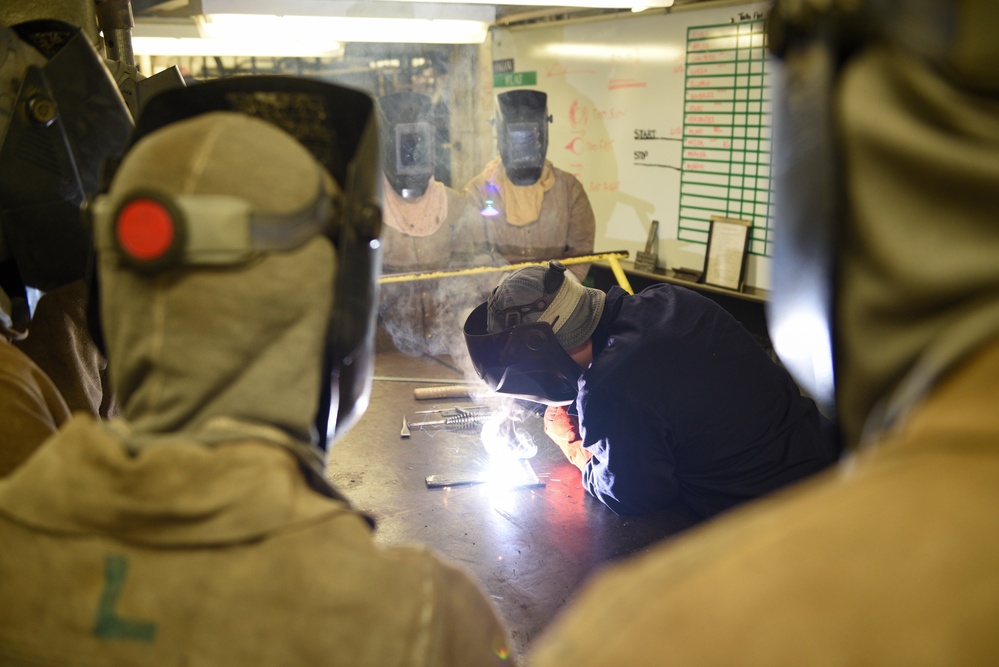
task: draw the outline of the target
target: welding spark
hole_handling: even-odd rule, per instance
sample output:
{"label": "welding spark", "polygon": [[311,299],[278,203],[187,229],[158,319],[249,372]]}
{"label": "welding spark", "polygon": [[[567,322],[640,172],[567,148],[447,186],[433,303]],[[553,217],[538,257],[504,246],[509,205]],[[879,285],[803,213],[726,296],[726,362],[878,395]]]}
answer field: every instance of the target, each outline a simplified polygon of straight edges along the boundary
{"label": "welding spark", "polygon": [[495,410],[482,424],[481,436],[484,447],[491,458],[531,459],[537,454],[537,447],[530,433],[523,427],[524,411],[510,401],[500,409]]}
{"label": "welding spark", "polygon": [[537,447],[530,433],[523,427],[524,411],[511,401],[493,413],[483,423],[481,434],[483,444],[489,457],[489,463],[484,475],[488,484],[494,488],[501,489],[517,486],[540,484],[539,480],[528,460],[537,454]]}

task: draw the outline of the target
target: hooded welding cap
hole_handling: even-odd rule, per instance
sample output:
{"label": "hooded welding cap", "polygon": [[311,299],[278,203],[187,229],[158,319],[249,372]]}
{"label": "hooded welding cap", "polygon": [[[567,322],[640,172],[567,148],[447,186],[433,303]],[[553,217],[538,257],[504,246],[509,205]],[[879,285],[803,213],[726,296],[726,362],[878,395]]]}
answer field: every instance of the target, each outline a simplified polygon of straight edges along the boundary
{"label": "hooded welding cap", "polygon": [[603,311],[606,295],[599,290],[583,287],[560,262],[552,261],[546,266],[529,266],[514,272],[495,289],[488,300],[474,309],[465,322],[464,333],[467,348],[477,374],[496,392],[549,405],[564,405],[575,401],[582,370],[568,352],[591,338]]}
{"label": "hooded welding cap", "polygon": [[21,23],[10,29],[0,26],[0,136],[0,246],[16,265],[16,274],[23,285],[46,291],[85,277],[91,249],[90,235],[81,222],[79,208],[86,196],[97,190],[99,169],[104,158],[121,152],[132,129],[132,120],[117,87],[85,34],[78,28],[52,19]]}
{"label": "hooded welding cap", "polygon": [[[380,199],[373,100],[361,92],[318,81],[275,76],[226,78],[162,93],[149,101],[140,117],[133,140],[121,163],[123,176],[131,154],[142,147],[145,138],[159,136],[177,126],[208,118],[218,126],[200,126],[186,153],[163,146],[149,177],[131,189],[105,192],[88,204],[87,214],[92,220],[101,264],[112,258],[121,271],[152,277],[177,270],[251,267],[255,261],[295,250],[319,236],[328,238],[335,248],[335,272],[330,290],[333,301],[325,333],[322,392],[314,418],[317,442],[323,448],[350,428],[367,406],[373,365],[373,334],[379,267]],[[289,163],[301,177],[281,187],[273,182],[287,170],[272,173],[266,146],[255,146],[265,132],[247,125],[235,141],[233,115],[266,129],[275,150],[294,139],[307,160]],[[171,176],[172,182],[189,173],[186,183],[195,184],[215,173],[219,184],[194,187],[194,194],[157,190],[155,168]],[[300,196],[293,210],[268,210],[253,200],[284,196],[268,189],[286,190],[311,183],[311,191]],[[224,136],[229,143],[214,152],[213,142]],[[278,285],[275,289],[294,290],[293,285]]]}
{"label": "hooded welding cap", "polygon": [[377,102],[382,167],[386,177],[395,192],[405,199],[415,199],[425,194],[430,180],[434,176],[436,134],[431,100],[428,96],[411,92],[397,92],[379,98]]}
{"label": "hooded welding cap", "polygon": [[999,330],[999,302],[985,298],[999,285],[999,232],[992,204],[999,174],[996,152],[999,47],[991,32],[997,17],[994,0],[971,0],[962,3],[870,0],[863,2],[776,2],[769,19],[769,46],[774,55],[774,131],[775,241],[772,297],[768,303],[768,326],[777,354],[807,392],[836,411],[848,446],[892,424],[961,355]]}
{"label": "hooded welding cap", "polygon": [[543,92],[523,89],[505,92],[497,95],[498,127],[498,143],[503,166],[510,181],[519,186],[533,185],[540,178],[545,163],[548,144],[548,125],[551,119],[547,109],[547,95]]}

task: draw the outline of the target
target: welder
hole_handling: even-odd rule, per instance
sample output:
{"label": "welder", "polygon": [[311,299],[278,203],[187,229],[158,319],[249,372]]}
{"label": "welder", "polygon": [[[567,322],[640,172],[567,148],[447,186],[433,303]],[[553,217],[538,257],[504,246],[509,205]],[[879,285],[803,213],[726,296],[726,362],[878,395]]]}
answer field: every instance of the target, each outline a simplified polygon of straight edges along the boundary
{"label": "welder", "polygon": [[[431,98],[422,94],[402,90],[377,99],[384,197],[383,272],[388,274],[451,269],[491,263],[484,249],[484,230],[465,196],[434,178],[435,157],[438,140]],[[477,304],[485,286],[475,287],[482,279],[460,278],[392,283],[381,287],[379,310],[380,324],[391,337],[396,348],[410,356],[452,354],[461,348],[459,314]],[[462,301],[468,301],[468,308],[462,309]],[[475,258],[476,247],[483,254]]]}
{"label": "welder", "polygon": [[[549,124],[553,119],[548,112],[546,92],[518,88],[497,95],[497,141],[500,154],[463,188],[481,220],[490,249],[510,263],[591,254],[594,248],[595,219],[591,204],[581,183],[575,176],[555,166],[547,158]],[[585,279],[589,264],[576,264],[571,269],[580,280]]]}
{"label": "welder", "polygon": [[468,349],[477,373],[497,392],[549,404],[545,414],[545,431],[580,471],[585,489],[619,514],[645,514],[664,509],[678,501],[698,515],[708,517],[824,469],[839,457],[832,425],[739,322],[715,302],[686,288],[661,283],[633,296],[616,286],[607,293],[580,285],[557,260],[546,266],[531,266],[514,271],[467,319],[464,330]]}
{"label": "welder", "polygon": [[999,541],[995,527],[999,506],[999,420],[996,409],[999,347],[999,229],[994,212],[999,183],[999,42],[999,6],[991,0],[951,3],[871,2],[778,2],[770,18],[770,47],[775,53],[775,161],[778,237],[770,324],[776,347],[801,369],[797,377],[819,397],[830,391],[851,454],[840,466],[760,503],[752,504],[600,577],[537,644],[532,666],[655,665],[666,655],[674,664],[757,665],[982,665],[998,663]]}
{"label": "welder", "polygon": [[[3,322],[0,402],[4,425],[0,457],[0,476],[12,469],[65,420],[71,410],[106,416],[114,413],[115,404],[106,379],[106,361],[91,339],[85,324],[85,286],[83,280],[90,264],[92,243],[78,211],[85,197],[96,189],[101,159],[123,148],[133,124],[124,101],[92,43],[94,36],[79,26],[53,18],[24,20],[14,4],[5,4],[0,13],[0,132],[0,316]],[[66,17],[88,25],[87,16],[71,15]],[[45,13],[36,7],[29,14]]]}
{"label": "welder", "polygon": [[78,414],[0,486],[0,662],[257,665],[511,664],[505,633],[489,600],[464,573],[416,547],[381,548],[373,542],[370,523],[324,480],[324,451],[365,409],[370,389],[380,220],[374,103],[366,94],[317,81],[277,77],[237,77],[159,94],[144,109],[129,146],[103,191],[85,206],[95,234],[101,335],[124,416],[107,422]]}

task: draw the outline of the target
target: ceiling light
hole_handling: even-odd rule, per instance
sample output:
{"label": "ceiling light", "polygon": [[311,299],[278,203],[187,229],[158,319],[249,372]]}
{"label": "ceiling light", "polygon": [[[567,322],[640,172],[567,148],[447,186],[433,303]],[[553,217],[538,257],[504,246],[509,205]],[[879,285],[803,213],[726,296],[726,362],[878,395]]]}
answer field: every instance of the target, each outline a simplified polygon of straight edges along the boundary
{"label": "ceiling light", "polygon": [[275,39],[319,43],[323,41],[421,43],[442,43],[451,44],[483,42],[488,32],[489,24],[483,21],[443,18],[413,18],[346,16],[306,16],[242,14],[211,14],[199,18],[199,27],[205,37],[219,40],[242,39],[249,37],[262,41]]}
{"label": "ceiling light", "polygon": [[[549,0],[513,0],[496,2],[495,0],[433,0],[437,2],[447,4],[482,4],[499,6],[504,5],[529,6],[595,8],[622,9],[631,9],[634,5],[634,0],[573,0],[553,2]],[[644,6],[648,8],[659,7],[669,7],[673,6],[673,0],[649,0]],[[421,0],[383,0],[384,2],[419,3]]]}
{"label": "ceiling light", "polygon": [[248,56],[271,57],[313,57],[342,55],[344,49],[343,44],[325,35],[307,37],[297,36],[293,38],[277,34],[269,35],[265,40],[251,33],[230,35],[223,38],[205,37],[194,21],[183,19],[137,19],[132,32],[132,48],[136,56]]}
{"label": "ceiling light", "polygon": [[423,3],[369,0],[360,3],[346,0],[200,0],[203,14],[190,19],[137,19],[132,32],[133,51],[138,55],[215,55],[297,57],[335,56],[342,54],[344,42],[437,43],[451,44],[483,43],[495,18],[495,7],[483,5]]}

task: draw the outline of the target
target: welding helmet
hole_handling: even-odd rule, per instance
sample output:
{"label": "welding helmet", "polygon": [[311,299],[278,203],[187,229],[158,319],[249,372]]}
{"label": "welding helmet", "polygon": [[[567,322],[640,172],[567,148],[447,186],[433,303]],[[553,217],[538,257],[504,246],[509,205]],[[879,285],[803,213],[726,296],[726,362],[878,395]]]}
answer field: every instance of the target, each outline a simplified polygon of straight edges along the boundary
{"label": "welding helmet", "polygon": [[[237,198],[221,196],[164,196],[154,191],[136,191],[115,200],[103,193],[87,204],[87,216],[92,220],[99,249],[135,271],[152,275],[174,267],[231,265],[248,262],[264,253],[296,248],[317,235],[325,235],[336,247],[336,270],[332,309],[326,335],[323,388],[315,424],[320,447],[324,448],[353,425],[367,406],[373,366],[373,338],[380,256],[378,238],[381,226],[376,127],[372,100],[365,93],[318,81],[277,76],[257,76],[215,80],[197,86],[166,91],[149,101],[138,121],[132,147],[144,137],[174,123],[217,111],[240,113],[276,125],[306,148],[336,183],[336,195],[321,194],[300,212],[280,216],[262,215]],[[91,327],[99,323],[96,290],[92,290]]]}
{"label": "welding helmet", "polygon": [[512,327],[496,333],[489,333],[487,326],[487,302],[475,307],[464,323],[465,342],[476,373],[494,392],[549,405],[566,405],[575,401],[578,391],[578,383],[582,370],[557,341],[550,324],[539,322]]}
{"label": "welding helmet", "polygon": [[[4,88],[14,96],[0,95],[0,231],[7,254],[15,260],[17,276],[24,286],[46,291],[85,277],[91,249],[90,235],[81,222],[79,208],[86,196],[97,190],[99,170],[103,159],[122,150],[132,129],[132,120],[122,98],[98,54],[80,28],[55,20],[39,20],[19,24],[10,29],[0,26],[0,75]],[[39,57],[17,58],[17,52],[27,49]]]}
{"label": "welding helmet", "polygon": [[497,96],[498,130],[498,143],[503,166],[510,181],[519,186],[533,185],[540,178],[545,163],[548,144],[548,125],[551,120],[547,108],[547,95],[539,91],[520,89],[502,93]]}
{"label": "welding helmet", "polygon": [[395,192],[405,199],[416,199],[426,192],[430,179],[434,176],[436,135],[431,99],[425,95],[411,92],[398,92],[380,97],[377,102],[382,166],[386,177]]}
{"label": "welding helmet", "polygon": [[567,351],[576,348],[592,336],[603,311],[605,296],[603,292],[580,285],[560,262],[552,260],[547,266],[528,266],[514,272],[495,288],[488,301],[475,308],[466,320],[464,330],[466,345],[476,373],[495,392],[550,405],[564,405],[575,401],[582,369]]}
{"label": "welding helmet", "polygon": [[98,54],[103,51],[97,17],[97,2],[76,0],[30,0],[26,1],[10,0],[0,4],[0,25],[11,26],[41,20],[57,20],[79,28]]}
{"label": "welding helmet", "polygon": [[804,2],[780,0],[769,17],[769,47],[774,54],[774,131],[775,241],[772,297],[768,303],[768,323],[775,350],[805,390],[821,403],[836,408],[849,445],[860,440],[865,429],[879,429],[893,420],[891,403],[904,404],[906,391],[920,391],[975,340],[995,333],[996,308],[981,308],[981,295],[995,290],[997,235],[991,204],[997,181],[994,110],[999,89],[998,48],[990,33],[998,18],[993,0],[944,3],[921,0],[867,0],[863,2]]}

